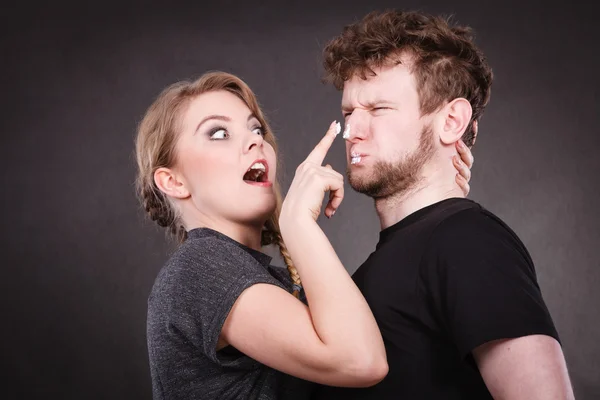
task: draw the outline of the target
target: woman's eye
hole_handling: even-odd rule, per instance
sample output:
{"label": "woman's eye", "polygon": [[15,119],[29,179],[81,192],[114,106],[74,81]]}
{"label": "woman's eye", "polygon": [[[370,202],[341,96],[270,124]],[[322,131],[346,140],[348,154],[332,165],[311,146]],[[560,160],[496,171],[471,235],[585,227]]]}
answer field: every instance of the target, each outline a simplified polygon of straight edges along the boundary
{"label": "woman's eye", "polygon": [[257,134],[260,135],[264,135],[265,133],[263,128],[261,127],[257,127],[253,129],[252,132]]}
{"label": "woman's eye", "polygon": [[220,128],[211,132],[210,137],[213,140],[217,140],[224,139],[229,136],[228,135],[225,129]]}

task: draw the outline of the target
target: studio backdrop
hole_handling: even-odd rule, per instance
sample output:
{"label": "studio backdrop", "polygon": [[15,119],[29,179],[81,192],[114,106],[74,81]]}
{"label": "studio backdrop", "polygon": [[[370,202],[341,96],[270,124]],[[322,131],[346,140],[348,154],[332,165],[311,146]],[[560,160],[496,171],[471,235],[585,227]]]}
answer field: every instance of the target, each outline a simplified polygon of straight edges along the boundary
{"label": "studio backdrop", "polygon": [[[146,345],[146,300],[156,275],[172,249],[163,232],[145,218],[134,192],[135,166],[133,147],[136,127],[147,107],[164,87],[179,80],[194,79],[207,70],[222,70],[239,75],[255,91],[278,138],[283,166],[279,173],[284,191],[288,188],[296,168],[321,137],[332,120],[341,119],[339,91],[322,83],[321,51],[326,42],[369,11],[398,7],[454,16],[455,21],[472,26],[495,74],[491,100],[480,124],[469,197],[503,218],[523,240],[533,257],[541,289],[559,331],[578,400],[600,399],[600,235],[599,231],[600,145],[598,35],[592,7],[569,1],[528,6],[525,2],[437,1],[370,1],[235,2],[231,1],[159,4],[128,2],[36,5],[30,4],[3,6],[0,48],[2,182],[1,299],[2,318],[1,357],[4,399],[62,398],[67,399],[147,399],[152,397]],[[371,200],[346,188],[346,198],[334,218],[318,220],[350,274],[368,257],[378,239],[379,225]],[[326,159],[337,171],[345,171],[344,141],[338,140]]]}

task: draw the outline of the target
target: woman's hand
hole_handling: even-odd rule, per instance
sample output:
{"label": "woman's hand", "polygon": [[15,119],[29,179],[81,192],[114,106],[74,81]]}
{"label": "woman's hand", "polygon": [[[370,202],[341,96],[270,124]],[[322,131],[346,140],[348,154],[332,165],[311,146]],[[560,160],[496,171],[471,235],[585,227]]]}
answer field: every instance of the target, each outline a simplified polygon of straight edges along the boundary
{"label": "woman's hand", "polygon": [[305,215],[316,221],[320,213],[325,192],[330,192],[329,201],[325,210],[325,215],[330,218],[342,202],[344,194],[344,177],[329,165],[323,166],[322,164],[326,155],[339,131],[339,126],[334,120],[323,138],[296,170],[295,176],[283,203],[280,219],[280,225],[290,219],[296,219]]}
{"label": "woman's hand", "polygon": [[455,179],[460,188],[461,188],[466,196],[470,193],[470,187],[469,182],[471,178],[471,173],[470,169],[472,168],[474,160],[471,150],[470,150],[461,139],[456,144],[457,151],[460,156],[453,156],[453,163],[458,172]]}

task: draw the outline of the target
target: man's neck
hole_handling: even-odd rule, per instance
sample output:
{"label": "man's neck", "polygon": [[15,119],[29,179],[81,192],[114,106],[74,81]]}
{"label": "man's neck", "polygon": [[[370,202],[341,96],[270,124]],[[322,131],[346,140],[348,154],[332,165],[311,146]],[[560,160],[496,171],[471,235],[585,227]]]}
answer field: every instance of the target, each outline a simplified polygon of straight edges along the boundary
{"label": "man's neck", "polygon": [[465,196],[463,191],[454,181],[447,178],[442,179],[438,176],[428,180],[424,179],[414,187],[405,192],[394,195],[384,198],[375,200],[375,207],[380,220],[380,224],[382,230],[395,224],[411,214],[421,209],[446,199],[455,197],[464,198]]}

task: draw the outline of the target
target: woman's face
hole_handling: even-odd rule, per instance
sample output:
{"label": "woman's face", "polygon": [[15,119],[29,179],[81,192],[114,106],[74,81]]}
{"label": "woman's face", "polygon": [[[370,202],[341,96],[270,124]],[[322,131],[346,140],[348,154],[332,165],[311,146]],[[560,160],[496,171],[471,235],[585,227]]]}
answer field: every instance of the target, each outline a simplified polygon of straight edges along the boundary
{"label": "woman's face", "polygon": [[192,200],[194,214],[216,221],[224,220],[244,224],[261,224],[270,217],[277,205],[273,184],[276,178],[276,156],[273,147],[264,140],[264,128],[245,103],[235,95],[226,91],[213,91],[201,95],[192,100],[182,119],[182,125],[176,148],[176,163],[175,168]]}

